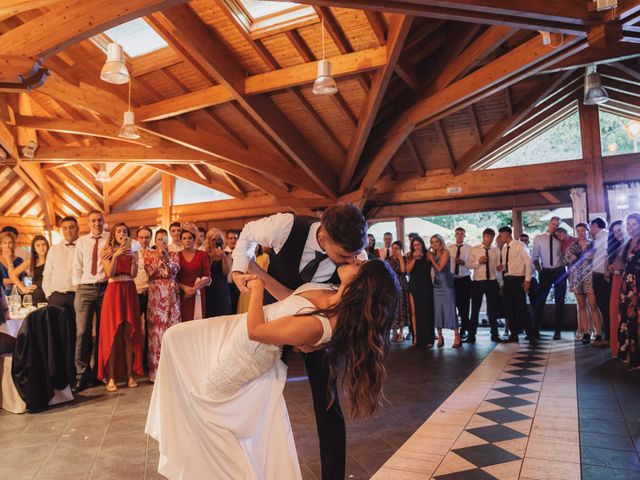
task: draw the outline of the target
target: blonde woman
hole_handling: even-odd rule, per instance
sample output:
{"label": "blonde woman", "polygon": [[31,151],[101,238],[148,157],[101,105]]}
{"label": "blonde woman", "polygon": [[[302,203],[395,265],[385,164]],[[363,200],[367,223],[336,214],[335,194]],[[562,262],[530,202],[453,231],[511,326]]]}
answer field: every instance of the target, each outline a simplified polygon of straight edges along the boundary
{"label": "blonde woman", "polygon": [[436,234],[431,237],[430,242],[430,248],[426,256],[433,266],[435,272],[434,287],[434,296],[435,324],[438,334],[438,348],[444,347],[444,339],[442,333],[443,328],[453,329],[455,333],[455,340],[452,348],[459,348],[461,345],[455,303],[455,294],[453,276],[450,267],[450,255],[442,236]]}

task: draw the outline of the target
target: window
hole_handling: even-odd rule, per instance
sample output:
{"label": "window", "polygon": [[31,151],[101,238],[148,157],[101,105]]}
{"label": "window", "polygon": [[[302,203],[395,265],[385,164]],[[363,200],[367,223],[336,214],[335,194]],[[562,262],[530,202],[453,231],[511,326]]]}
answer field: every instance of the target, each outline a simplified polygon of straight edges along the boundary
{"label": "window", "polygon": [[233,198],[226,194],[181,178],[176,178],[175,181],[173,201],[173,205],[182,205],[229,199]]}
{"label": "window", "polygon": [[629,213],[640,210],[640,182],[636,181],[630,181],[628,182],[615,184],[606,186],[606,193],[609,217],[611,221],[618,220],[624,220]]}
{"label": "window", "polygon": [[142,18],[138,18],[105,31],[103,34],[108,39],[121,45],[128,56],[134,58],[169,46],[160,35]]}
{"label": "window", "polygon": [[554,209],[530,210],[522,211],[522,232],[528,234],[532,243],[534,237],[547,231],[549,222],[553,216],[559,216],[561,220],[560,226],[566,229],[569,235],[573,235],[573,212],[571,207],[561,207]]}
{"label": "window", "polygon": [[[435,234],[441,234],[447,244],[455,242],[455,228],[460,227],[464,228],[466,232],[466,237],[465,242],[471,245],[479,244],[482,240],[482,231],[486,228],[493,228],[497,233],[497,229],[501,226],[512,224],[512,214],[510,209],[505,211],[483,212],[427,217],[411,217],[405,219],[405,235],[414,232],[420,234],[428,245],[431,236]],[[405,243],[408,245],[408,236]]]}
{"label": "window", "polygon": [[389,232],[391,233],[394,241],[398,240],[396,225],[395,221],[385,221],[381,222],[378,222],[371,225],[368,231],[368,233],[373,235],[376,240],[375,248],[384,248],[383,236],[384,238],[384,233]]}
{"label": "window", "polygon": [[[601,108],[599,112],[600,130],[601,134],[602,154],[604,156],[633,153],[639,151],[640,131],[640,125],[635,121],[630,118],[606,111]],[[636,128],[629,128],[630,124]]]}
{"label": "window", "polygon": [[140,197],[129,202],[123,202],[118,209],[118,211],[140,210],[158,208],[162,208],[162,193],[161,182],[158,181],[155,185]]}
{"label": "window", "polygon": [[255,0],[224,0],[227,6],[239,24],[255,39],[281,31],[289,30],[313,22],[317,22],[318,18],[312,6],[298,4],[291,2],[278,2]]}
{"label": "window", "polygon": [[[486,164],[488,169],[511,167],[578,159],[582,158],[582,150],[578,109],[576,105],[567,115],[548,122],[543,118],[540,124],[532,128],[539,131],[539,133],[528,131],[505,146],[498,152],[493,152],[493,158],[489,158]],[[532,136],[533,138],[525,140],[526,143],[522,144],[523,137]]]}

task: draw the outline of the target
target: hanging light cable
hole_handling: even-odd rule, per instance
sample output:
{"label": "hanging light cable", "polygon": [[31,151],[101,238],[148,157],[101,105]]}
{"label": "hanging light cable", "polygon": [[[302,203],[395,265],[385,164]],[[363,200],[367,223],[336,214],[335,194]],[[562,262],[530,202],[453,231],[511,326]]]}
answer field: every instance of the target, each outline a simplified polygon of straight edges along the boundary
{"label": "hanging light cable", "polygon": [[135,124],[135,115],[133,111],[131,111],[131,81],[129,81],[128,109],[124,114],[123,124],[118,134],[119,137],[127,139],[139,139],[140,135],[137,128]]}
{"label": "hanging light cable", "polygon": [[318,62],[318,73],[312,90],[315,95],[332,95],[337,93],[337,86],[335,81],[331,75],[331,65],[329,61],[325,59],[325,33],[324,20],[323,18],[321,23],[322,35],[322,60]]}

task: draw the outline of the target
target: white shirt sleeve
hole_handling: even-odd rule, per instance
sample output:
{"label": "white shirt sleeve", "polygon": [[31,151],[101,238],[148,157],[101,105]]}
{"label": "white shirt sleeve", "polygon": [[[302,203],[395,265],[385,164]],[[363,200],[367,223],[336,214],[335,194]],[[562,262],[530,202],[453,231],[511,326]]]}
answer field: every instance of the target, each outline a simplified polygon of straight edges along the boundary
{"label": "white shirt sleeve", "polygon": [[45,263],[43,274],[42,288],[44,292],[46,298],[49,298],[52,293],[51,284],[53,270],[53,266],[56,249],[52,248],[47,256]]}
{"label": "white shirt sleeve", "polygon": [[82,242],[80,237],[76,242],[76,246],[73,258],[72,273],[72,284],[77,287],[81,283],[82,273]]}
{"label": "white shirt sleeve", "polygon": [[539,244],[541,240],[541,235],[538,235],[534,238],[532,247],[531,258],[532,262],[536,261],[537,259],[540,263],[540,266],[542,266],[540,258],[540,246]]}
{"label": "white shirt sleeve", "polygon": [[250,222],[244,226],[232,255],[233,260],[232,271],[238,271],[244,273],[247,271],[250,263],[255,257],[255,248],[257,244],[273,248],[276,254],[282,249],[292,229],[294,220],[294,215],[290,213],[280,213],[258,220]]}
{"label": "white shirt sleeve", "polygon": [[523,244],[522,246],[523,250],[523,255],[525,258],[525,281],[530,282],[532,277],[532,265],[531,256],[529,250],[527,246]]}

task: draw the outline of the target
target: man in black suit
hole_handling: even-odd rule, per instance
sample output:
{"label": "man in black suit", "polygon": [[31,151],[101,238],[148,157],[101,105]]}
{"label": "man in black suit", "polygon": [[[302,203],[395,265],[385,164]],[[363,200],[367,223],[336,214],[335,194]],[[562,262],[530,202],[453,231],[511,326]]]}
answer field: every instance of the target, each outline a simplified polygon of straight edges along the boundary
{"label": "man in black suit", "polygon": [[[323,214],[321,220],[284,213],[278,214],[246,224],[240,235],[233,256],[233,279],[241,292],[246,292],[246,273],[253,258],[256,244],[273,248],[268,273],[291,290],[309,282],[328,283],[339,283],[336,266],[354,262],[361,255],[366,260],[363,250],[367,242],[367,223],[359,209],[351,205],[338,205],[328,208]],[[331,385],[335,400],[329,408],[330,397],[328,385],[329,369],[326,349],[320,349],[303,355],[311,388],[319,440],[323,480],[343,480],[345,475],[346,431],[344,419],[338,399],[336,384]]]}

